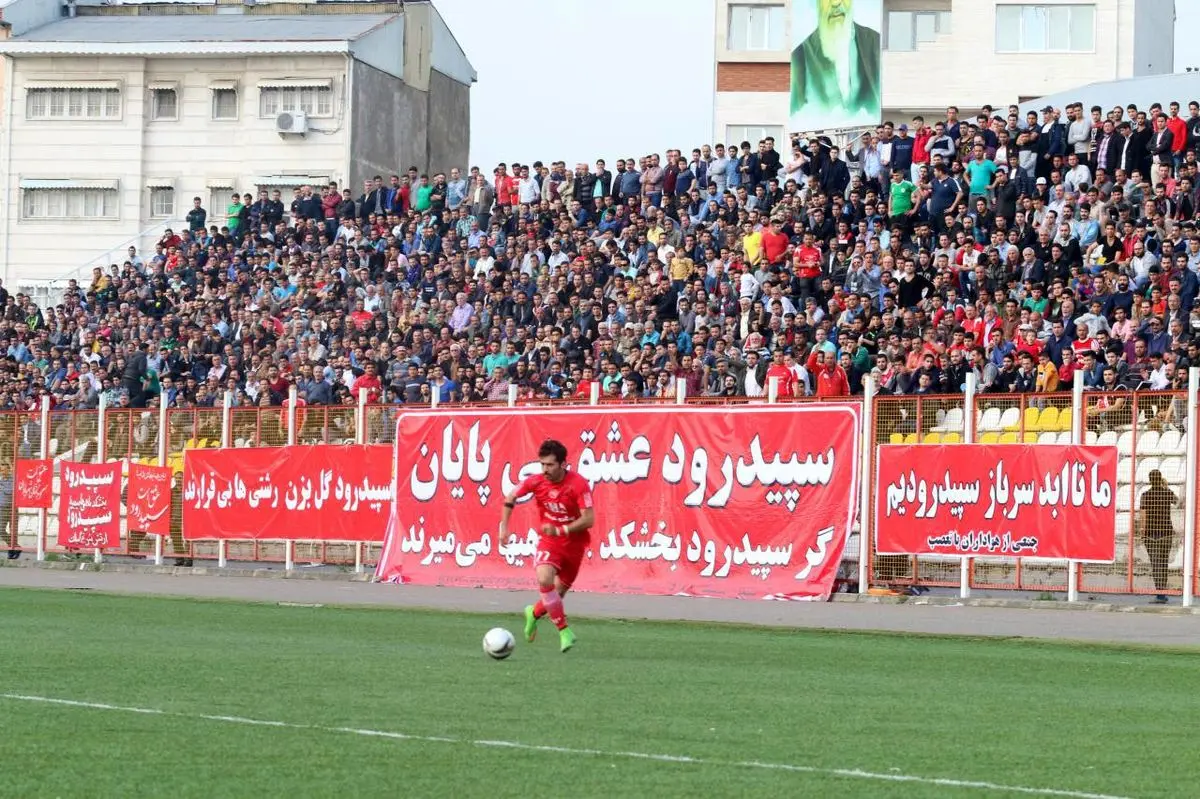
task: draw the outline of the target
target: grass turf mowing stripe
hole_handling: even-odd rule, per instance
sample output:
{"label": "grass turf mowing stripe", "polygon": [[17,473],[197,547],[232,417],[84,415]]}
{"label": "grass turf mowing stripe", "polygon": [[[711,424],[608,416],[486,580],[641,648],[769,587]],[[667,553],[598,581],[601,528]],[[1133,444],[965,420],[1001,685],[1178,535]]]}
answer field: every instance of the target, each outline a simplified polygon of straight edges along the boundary
{"label": "grass turf mowing stripe", "polygon": [[381,730],[313,725],[235,716],[177,712],[158,709],[22,694],[0,694],[0,699],[78,708],[211,721],[244,725],[315,731],[408,741],[440,743],[597,757],[618,758],[748,769],[754,769],[826,775],[853,779],[920,784],[994,792],[1073,799],[1130,799],[1120,796],[1060,789],[1005,785],[990,782],[864,771],[756,761],[723,761],[686,756],[625,751],[610,751],[524,743],[513,741],[457,738],[408,734]]}

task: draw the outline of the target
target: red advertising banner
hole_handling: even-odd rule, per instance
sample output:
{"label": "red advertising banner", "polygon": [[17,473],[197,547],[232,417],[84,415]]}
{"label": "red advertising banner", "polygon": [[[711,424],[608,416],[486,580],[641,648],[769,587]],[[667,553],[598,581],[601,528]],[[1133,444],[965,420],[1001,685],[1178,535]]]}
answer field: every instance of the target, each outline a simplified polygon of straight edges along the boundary
{"label": "red advertising banner", "polygon": [[115,548],[120,546],[122,463],[87,464],[62,461],[61,466],[61,488],[59,498],[59,517],[58,546],[68,548]]}
{"label": "red advertising banner", "polygon": [[392,448],[386,445],[364,446],[313,445],[271,448],[189,450],[185,451],[182,518],[184,535],[186,539],[289,539],[346,541],[382,541],[386,530],[391,494]]}
{"label": "red advertising banner", "polygon": [[1115,447],[1054,445],[885,445],[878,448],[875,533],[877,554],[930,554],[1065,559],[1111,563],[1115,557],[1116,508],[1115,503],[1117,453]]}
{"label": "red advertising banner", "polygon": [[52,508],[52,495],[53,461],[48,459],[16,459],[14,501],[17,508]]}
{"label": "red advertising banner", "polygon": [[592,591],[753,598],[825,599],[830,595],[857,504],[859,410],[851,404],[806,404],[775,408],[630,407],[455,413],[421,412],[401,415],[397,425],[395,509],[376,577],[387,582],[531,589],[540,520],[530,497],[517,506],[506,539],[497,536],[503,497],[526,477],[541,472],[536,449],[548,437],[568,446],[568,465],[592,483],[596,518],[589,551],[575,588]]}
{"label": "red advertising banner", "polygon": [[172,496],[171,492],[172,468],[164,466],[153,466],[130,462],[126,504],[128,516],[128,527],[132,530],[158,535],[170,535],[170,530]]}

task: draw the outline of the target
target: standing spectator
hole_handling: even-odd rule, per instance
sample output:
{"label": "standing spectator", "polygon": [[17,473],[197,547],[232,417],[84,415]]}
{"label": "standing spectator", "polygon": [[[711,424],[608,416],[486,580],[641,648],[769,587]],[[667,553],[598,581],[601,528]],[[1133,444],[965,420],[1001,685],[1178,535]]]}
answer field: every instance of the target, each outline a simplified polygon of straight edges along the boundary
{"label": "standing spectator", "polygon": [[1169,562],[1174,543],[1174,530],[1171,518],[1172,509],[1178,504],[1178,498],[1169,488],[1160,471],[1156,469],[1149,473],[1150,487],[1141,494],[1135,528],[1146,550],[1150,561],[1152,578],[1157,594],[1154,600],[1155,604],[1166,604],[1168,599],[1165,593],[1169,585]]}

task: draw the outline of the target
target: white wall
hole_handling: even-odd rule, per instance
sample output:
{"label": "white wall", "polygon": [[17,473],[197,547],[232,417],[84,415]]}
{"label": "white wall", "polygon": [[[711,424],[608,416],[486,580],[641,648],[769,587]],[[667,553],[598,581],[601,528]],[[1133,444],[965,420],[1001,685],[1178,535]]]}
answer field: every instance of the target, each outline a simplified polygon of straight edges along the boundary
{"label": "white wall", "polygon": [[[983,104],[1006,105],[1020,97],[1044,95],[1093,82],[1127,76],[1132,61],[1133,19],[1134,0],[1097,0],[1095,18],[1095,49],[1092,53],[1024,54],[995,52],[995,0],[954,0],[951,7],[951,33],[939,35],[935,41],[922,44],[914,52],[883,52],[883,99],[885,108],[944,108],[948,103],[975,109]],[[1036,0],[1041,5],[1076,2],[1080,0]],[[998,80],[981,80],[981,68]]]}
{"label": "white wall", "polygon": [[[11,168],[3,180],[10,201],[4,203],[0,225],[0,264],[7,280],[60,278],[94,263],[149,228],[171,223],[178,230],[194,195],[203,197],[211,219],[225,210],[208,206],[209,185],[214,178],[234,178],[236,190],[255,192],[254,177],[289,173],[326,175],[342,183],[348,170],[349,117],[346,112],[346,58],[339,55],[200,59],[54,57],[15,59],[11,120]],[[22,220],[19,181],[23,178],[119,179],[121,204],[120,220],[84,220],[76,222]],[[26,120],[26,81],[69,83],[89,79],[121,82],[123,117],[119,120]],[[282,137],[275,132],[275,119],[259,119],[259,80],[283,77],[333,79],[334,117],[311,120],[307,137]],[[240,116],[236,121],[211,120],[211,82],[236,79],[239,89]],[[155,82],[178,83],[178,120],[150,120],[148,84]],[[174,178],[177,219],[151,219],[149,178]]]}
{"label": "white wall", "polygon": [[[986,103],[1002,107],[1022,97],[1038,97],[1095,82],[1148,74],[1147,69],[1170,72],[1173,51],[1169,33],[1173,20],[1173,0],[1096,0],[1094,53],[1031,54],[995,53],[995,0],[951,0],[951,31],[911,52],[882,52],[884,117],[904,118],[894,110],[943,110],[948,103],[972,110]],[[787,124],[787,92],[722,92],[715,95],[714,130],[719,138],[728,124]],[[715,0],[717,61],[780,63],[789,59],[789,50],[755,53],[731,52],[726,47],[728,4],[732,1],[753,2],[757,0]],[[885,0],[885,11],[945,8],[945,4],[929,0]],[[1135,61],[1135,36],[1144,42],[1150,40],[1161,48],[1150,67]],[[1079,3],[1086,0],[1036,0],[1038,4]],[[1003,76],[1003,80],[980,79],[983,66],[989,75]]]}

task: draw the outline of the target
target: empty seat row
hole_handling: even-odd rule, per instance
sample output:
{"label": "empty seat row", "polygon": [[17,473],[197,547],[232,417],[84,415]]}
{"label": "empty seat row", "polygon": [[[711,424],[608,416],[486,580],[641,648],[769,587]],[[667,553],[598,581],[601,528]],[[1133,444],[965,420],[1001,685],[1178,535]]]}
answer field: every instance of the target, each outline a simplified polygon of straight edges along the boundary
{"label": "empty seat row", "polygon": [[1005,431],[1050,432],[1070,431],[1073,419],[1072,409],[1049,406],[1041,408],[1031,406],[1023,409],[1017,407],[1001,408],[989,408],[978,414],[978,428],[981,432],[988,431]]}

